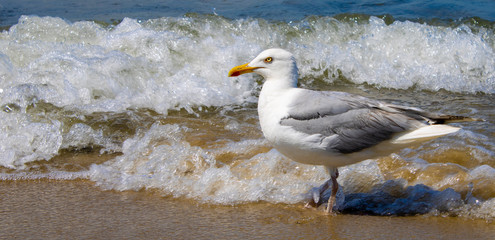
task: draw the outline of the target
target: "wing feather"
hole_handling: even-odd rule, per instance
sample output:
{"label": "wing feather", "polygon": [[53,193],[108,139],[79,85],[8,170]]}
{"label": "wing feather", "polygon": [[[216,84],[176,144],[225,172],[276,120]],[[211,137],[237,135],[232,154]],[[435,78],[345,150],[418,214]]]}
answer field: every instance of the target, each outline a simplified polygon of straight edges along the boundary
{"label": "wing feather", "polygon": [[355,152],[375,145],[385,140],[391,139],[397,133],[403,132],[425,126],[429,119],[425,116],[420,114],[422,110],[415,108],[399,108],[395,105],[388,105],[376,100],[369,99],[364,97],[341,92],[326,92],[304,91],[295,101],[290,104],[289,115],[280,121],[280,125],[290,126],[296,130],[310,135],[319,134],[332,140],[327,143],[326,149],[330,151],[335,151],[343,153]]}

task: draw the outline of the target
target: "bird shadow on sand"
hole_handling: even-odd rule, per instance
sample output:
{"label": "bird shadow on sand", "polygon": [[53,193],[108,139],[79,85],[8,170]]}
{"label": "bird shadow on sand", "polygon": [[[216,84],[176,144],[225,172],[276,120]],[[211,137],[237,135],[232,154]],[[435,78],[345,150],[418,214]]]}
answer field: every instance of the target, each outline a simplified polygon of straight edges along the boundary
{"label": "bird shadow on sand", "polygon": [[[448,215],[455,215],[456,210],[468,204],[474,204],[480,201],[469,192],[464,199],[461,194],[450,188],[440,191],[422,184],[418,184],[413,186],[406,186],[406,181],[402,179],[396,180],[389,180],[375,186],[370,192],[364,193],[347,193],[339,192],[337,195],[337,204],[333,208],[342,214],[386,216],[409,216],[426,214],[432,212]],[[320,208],[325,207],[331,192],[327,190],[319,201]]]}

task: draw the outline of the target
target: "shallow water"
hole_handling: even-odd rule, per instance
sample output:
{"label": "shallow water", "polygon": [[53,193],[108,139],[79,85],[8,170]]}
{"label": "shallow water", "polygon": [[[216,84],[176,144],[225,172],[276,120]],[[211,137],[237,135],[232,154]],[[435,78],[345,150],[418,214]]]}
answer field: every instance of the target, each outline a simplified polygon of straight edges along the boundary
{"label": "shallow water", "polygon": [[237,206],[201,205],[186,199],[165,198],[155,192],[145,191],[127,191],[123,192],[101,191],[87,181],[4,181],[0,182],[0,189],[2,196],[0,203],[0,222],[2,237],[12,239],[38,237],[42,238],[111,239],[120,238],[213,239],[237,239],[241,238],[258,239],[363,239],[493,239],[495,232],[493,224],[483,221],[449,217],[383,217],[342,214],[330,217],[318,212],[298,206],[282,204],[257,203],[245,204]]}
{"label": "shallow water", "polygon": [[402,150],[392,155],[341,168],[339,182],[343,191],[339,194],[340,210],[344,214],[454,216],[492,221],[495,216],[495,134],[493,105],[495,89],[495,42],[492,21],[475,18],[447,21],[394,20],[388,16],[376,17],[365,14],[346,14],[333,17],[313,16],[290,21],[256,18],[228,18],[194,13],[184,16],[141,19],[127,18],[114,22],[76,21],[70,22],[57,17],[21,16],[18,22],[0,34],[0,180],[7,181],[26,179],[75,180],[82,179],[92,182],[102,190],[156,192],[160,195],[220,206],[261,203],[300,205],[307,199],[307,192],[329,178],[322,167],[297,164],[283,157],[264,140],[258,124],[256,103],[262,80],[259,76],[248,75],[233,79],[226,76],[231,67],[247,62],[263,49],[275,46],[291,50],[298,60],[302,87],[313,89],[346,91],[394,103],[420,107],[430,111],[481,118],[485,121],[452,124],[464,128],[457,133]]}

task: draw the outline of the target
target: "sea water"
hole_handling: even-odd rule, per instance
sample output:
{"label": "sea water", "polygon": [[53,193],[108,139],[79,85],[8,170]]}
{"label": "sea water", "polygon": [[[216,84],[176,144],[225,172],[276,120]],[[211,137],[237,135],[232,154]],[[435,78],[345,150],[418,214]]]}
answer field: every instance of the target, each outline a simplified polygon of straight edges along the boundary
{"label": "sea water", "polygon": [[[72,8],[69,1],[66,6],[41,5],[39,12],[30,12],[29,4],[1,3],[2,21],[5,29],[0,34],[0,179],[88,179],[103,189],[159,191],[165,196],[184,197],[203,203],[230,205],[264,201],[274,203],[300,204],[307,200],[311,189],[326,181],[328,176],[323,167],[298,164],[279,154],[263,137],[257,120],[256,103],[263,79],[258,76],[246,75],[236,78],[227,78],[229,68],[248,62],[265,48],[281,47],[293,52],[298,62],[301,87],[319,90],[336,90],[350,92],[393,103],[420,107],[430,111],[481,118],[485,121],[452,124],[464,128],[456,133],[376,159],[340,168],[339,209],[344,212],[380,215],[404,215],[429,214],[491,219],[495,218],[495,115],[493,109],[495,89],[495,44],[493,3],[443,3],[421,6],[421,1],[379,6],[367,1],[351,4],[343,2],[306,4],[253,2],[233,4],[195,2],[185,7],[177,3],[144,3],[140,6],[124,1],[114,7],[122,11],[105,10],[104,5],[83,4],[78,8]],[[74,14],[66,13],[66,9],[74,9]],[[445,13],[446,6],[454,10]]]}

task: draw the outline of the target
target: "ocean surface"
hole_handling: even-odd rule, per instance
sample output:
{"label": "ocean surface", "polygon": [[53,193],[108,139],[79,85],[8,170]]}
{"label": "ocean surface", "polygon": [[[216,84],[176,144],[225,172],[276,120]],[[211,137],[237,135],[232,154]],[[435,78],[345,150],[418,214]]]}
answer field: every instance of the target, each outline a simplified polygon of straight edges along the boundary
{"label": "ocean surface", "polygon": [[281,47],[291,51],[298,61],[301,88],[344,91],[394,103],[419,107],[430,111],[481,118],[486,121],[455,123],[462,131],[376,159],[372,159],[340,169],[339,209],[342,213],[402,216],[414,215],[449,216],[493,221],[495,213],[495,1],[353,1],[207,1],[68,1],[0,0],[0,181],[13,181],[22,179],[89,180],[103,190],[157,192],[164,196],[189,199],[196,202],[226,206],[261,202],[291,204],[303,204],[312,188],[321,185],[328,177],[323,167],[298,164],[284,157],[270,146],[262,136],[256,110],[257,97],[263,80],[255,75],[227,78],[230,68],[248,62],[265,48]]}

